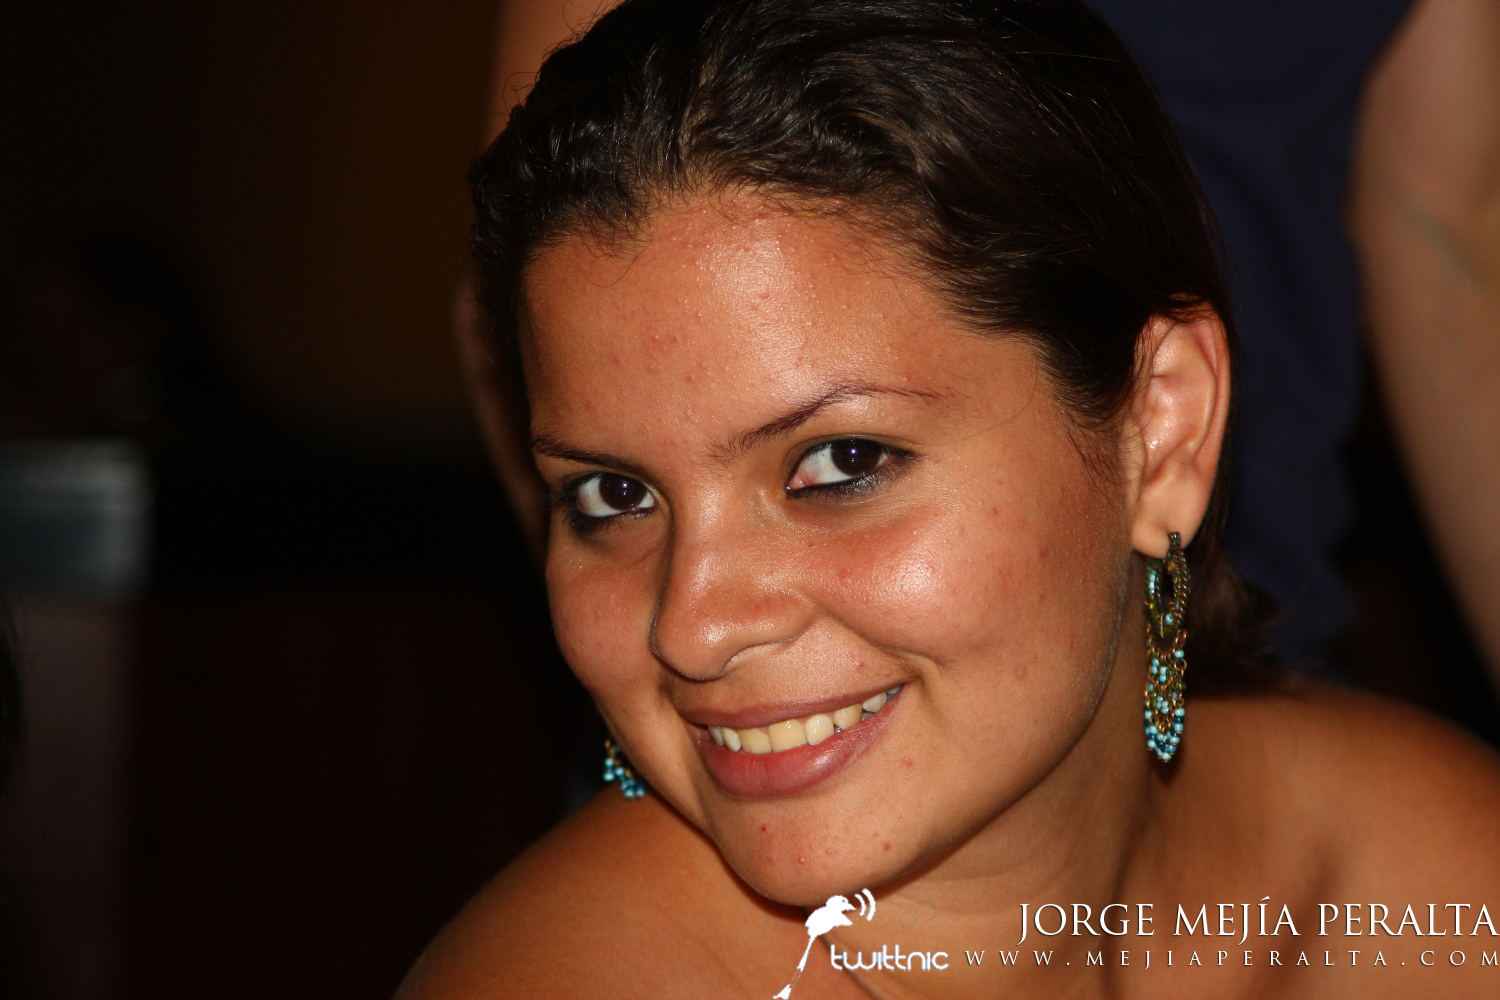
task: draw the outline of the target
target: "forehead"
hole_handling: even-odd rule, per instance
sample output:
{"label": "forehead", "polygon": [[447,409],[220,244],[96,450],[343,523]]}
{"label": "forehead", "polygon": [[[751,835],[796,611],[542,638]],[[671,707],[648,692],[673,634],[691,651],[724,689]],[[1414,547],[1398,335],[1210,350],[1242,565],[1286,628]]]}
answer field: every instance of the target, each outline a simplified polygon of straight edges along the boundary
{"label": "forehead", "polygon": [[677,421],[709,420],[728,408],[750,412],[814,394],[822,385],[877,381],[895,388],[958,390],[973,375],[973,352],[992,353],[995,341],[972,334],[898,255],[833,214],[793,211],[745,196],[703,197],[656,214],[640,237],[616,253],[587,238],[570,239],[544,252],[526,272],[526,365],[535,418],[543,427],[668,405]]}

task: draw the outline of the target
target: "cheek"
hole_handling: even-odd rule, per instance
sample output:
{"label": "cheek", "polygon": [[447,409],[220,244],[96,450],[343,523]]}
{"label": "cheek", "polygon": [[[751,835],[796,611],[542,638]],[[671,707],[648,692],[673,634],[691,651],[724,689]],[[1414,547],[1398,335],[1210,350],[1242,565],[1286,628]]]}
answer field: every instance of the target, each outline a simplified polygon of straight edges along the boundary
{"label": "cheek", "polygon": [[652,614],[652,602],[644,567],[555,553],[548,559],[547,576],[555,632],[562,655],[594,697],[612,701],[641,679],[644,659],[650,659],[645,639]]}
{"label": "cheek", "polygon": [[1038,663],[1080,659],[1080,644],[1098,645],[1098,624],[1113,620],[1113,595],[1098,583],[1114,574],[1098,572],[1100,557],[1112,549],[1102,536],[1119,533],[1094,490],[1060,487],[1043,496],[991,488],[989,502],[958,502],[916,510],[855,540],[845,539],[818,552],[809,565],[820,568],[819,590],[840,619],[877,646],[910,652],[941,666],[960,666],[982,655],[987,663],[1001,662],[1018,680],[1030,677]]}

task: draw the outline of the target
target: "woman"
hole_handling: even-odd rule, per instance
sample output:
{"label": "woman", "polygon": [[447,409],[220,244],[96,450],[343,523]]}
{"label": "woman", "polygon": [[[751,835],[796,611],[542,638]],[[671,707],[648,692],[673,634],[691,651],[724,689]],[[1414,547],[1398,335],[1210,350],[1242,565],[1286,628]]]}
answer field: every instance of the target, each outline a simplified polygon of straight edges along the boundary
{"label": "woman", "polygon": [[[1253,618],[1215,545],[1230,394],[1229,316],[1195,184],[1155,101],[1115,38],[1082,4],[948,0],[629,0],[545,64],[535,89],[475,170],[477,255],[502,357],[514,354],[524,374],[536,463],[554,498],[547,573],[558,640],[616,737],[610,768],[630,788],[635,768],[653,790],[638,799],[607,791],[504,871],[441,937],[410,976],[404,996],[971,996],[983,994],[1452,995],[1500,980],[1475,949],[1439,968],[1425,938],[1444,929],[1491,949],[1500,873],[1493,846],[1500,767],[1487,751],[1431,720],[1354,695],[1256,682]],[[1421,928],[1395,923],[1414,904]]]}

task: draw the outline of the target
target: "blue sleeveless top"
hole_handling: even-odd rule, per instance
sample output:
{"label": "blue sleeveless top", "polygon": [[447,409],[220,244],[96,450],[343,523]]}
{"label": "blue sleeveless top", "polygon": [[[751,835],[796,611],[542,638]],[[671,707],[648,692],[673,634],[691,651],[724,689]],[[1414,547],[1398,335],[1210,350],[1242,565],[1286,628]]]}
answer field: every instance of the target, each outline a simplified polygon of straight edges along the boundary
{"label": "blue sleeveless top", "polygon": [[1232,492],[1225,544],[1241,576],[1273,594],[1282,612],[1268,639],[1274,651],[1290,661],[1315,665],[1352,615],[1351,603],[1332,563],[1331,551],[1349,525],[1352,510],[1341,454],[1359,410],[1362,385],[1358,274],[1342,216],[1350,165],[1353,120],[1364,77],[1411,3],[1405,0],[1088,0],[1124,41],[1164,99],[1219,221],[1228,253],[1224,262],[1241,341],[1231,460]]}

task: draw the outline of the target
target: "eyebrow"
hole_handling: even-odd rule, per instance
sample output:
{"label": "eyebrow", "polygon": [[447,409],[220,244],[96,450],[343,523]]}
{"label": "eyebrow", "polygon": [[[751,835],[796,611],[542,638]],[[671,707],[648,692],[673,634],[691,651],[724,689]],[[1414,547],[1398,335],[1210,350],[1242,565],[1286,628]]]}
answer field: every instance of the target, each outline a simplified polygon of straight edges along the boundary
{"label": "eyebrow", "polygon": [[[762,443],[790,433],[824,410],[852,398],[890,395],[927,400],[937,399],[942,394],[921,390],[903,389],[859,382],[835,385],[810,400],[755,428],[735,434],[725,443],[715,447],[711,453],[716,461],[727,462],[746,453]],[[616,469],[641,478],[645,473],[636,463],[611,454],[575,448],[545,433],[536,435],[531,441],[533,452],[578,463]]]}
{"label": "eyebrow", "polygon": [[538,434],[532,438],[531,446],[534,453],[569,461],[584,465],[591,465],[620,470],[638,478],[644,478],[644,469],[636,463],[608,453],[591,451],[570,446],[556,438],[546,434]]}
{"label": "eyebrow", "polygon": [[754,429],[736,434],[726,443],[715,448],[712,454],[716,461],[729,461],[746,453],[761,444],[792,432],[825,409],[850,399],[883,395],[894,395],[929,399],[936,398],[936,394],[914,390],[900,389],[859,382],[835,385],[816,397]]}

